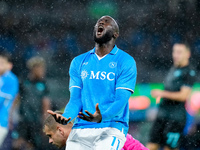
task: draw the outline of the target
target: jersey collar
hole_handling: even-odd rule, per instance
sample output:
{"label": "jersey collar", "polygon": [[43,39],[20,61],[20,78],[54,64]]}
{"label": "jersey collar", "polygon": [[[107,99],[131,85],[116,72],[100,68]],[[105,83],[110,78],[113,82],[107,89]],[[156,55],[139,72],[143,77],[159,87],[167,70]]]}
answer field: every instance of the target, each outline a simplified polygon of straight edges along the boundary
{"label": "jersey collar", "polygon": [[[115,55],[116,53],[117,55],[118,50],[118,46],[117,48],[116,44],[109,54]],[[94,48],[89,52],[92,54],[96,53],[95,52],[95,48]]]}

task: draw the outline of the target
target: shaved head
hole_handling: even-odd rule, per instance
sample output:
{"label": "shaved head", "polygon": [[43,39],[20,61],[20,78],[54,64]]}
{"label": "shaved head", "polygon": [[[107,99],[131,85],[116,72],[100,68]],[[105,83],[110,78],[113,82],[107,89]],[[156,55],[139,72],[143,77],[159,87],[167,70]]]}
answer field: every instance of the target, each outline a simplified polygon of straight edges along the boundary
{"label": "shaved head", "polygon": [[119,27],[115,19],[110,16],[106,15],[107,16],[102,16],[99,20],[105,17],[108,18],[110,18],[112,20],[112,24],[115,30],[115,32],[119,33]]}

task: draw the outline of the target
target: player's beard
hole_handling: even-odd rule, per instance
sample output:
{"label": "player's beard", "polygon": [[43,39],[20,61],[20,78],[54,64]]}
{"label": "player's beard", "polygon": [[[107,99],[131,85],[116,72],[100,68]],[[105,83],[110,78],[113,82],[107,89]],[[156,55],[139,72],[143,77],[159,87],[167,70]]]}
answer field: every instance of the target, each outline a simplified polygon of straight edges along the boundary
{"label": "player's beard", "polygon": [[96,37],[96,31],[95,29],[93,34],[94,38],[94,41],[99,44],[101,45],[106,43],[110,41],[114,35],[112,31],[111,30],[107,30],[107,31],[104,35],[99,38]]}

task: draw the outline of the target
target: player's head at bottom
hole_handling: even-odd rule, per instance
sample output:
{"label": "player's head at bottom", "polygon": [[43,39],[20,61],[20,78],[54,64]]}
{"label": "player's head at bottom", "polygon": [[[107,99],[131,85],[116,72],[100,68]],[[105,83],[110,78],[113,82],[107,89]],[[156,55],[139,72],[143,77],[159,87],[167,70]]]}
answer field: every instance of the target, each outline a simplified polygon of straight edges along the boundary
{"label": "player's head at bottom", "polygon": [[[60,148],[64,147],[66,144],[66,142],[71,131],[73,124],[74,123],[70,122],[66,125],[62,125],[56,122],[53,116],[51,115],[49,115],[44,122],[44,125],[43,130],[45,134],[49,137],[49,143],[54,145]],[[58,111],[54,111],[57,113],[62,114],[62,112]]]}

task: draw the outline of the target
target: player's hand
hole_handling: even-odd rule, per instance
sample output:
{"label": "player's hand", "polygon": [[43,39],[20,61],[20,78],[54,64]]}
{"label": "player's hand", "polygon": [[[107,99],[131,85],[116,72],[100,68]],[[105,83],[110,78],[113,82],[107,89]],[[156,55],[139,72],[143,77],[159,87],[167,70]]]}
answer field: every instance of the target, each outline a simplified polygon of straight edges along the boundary
{"label": "player's hand", "polygon": [[161,90],[155,89],[157,90],[152,90],[151,92],[151,96],[155,98],[159,97],[163,97],[163,91]]}
{"label": "player's hand", "polygon": [[99,106],[98,102],[95,107],[96,109],[95,113],[93,114],[92,114],[86,110],[84,111],[89,115],[85,115],[83,112],[79,112],[78,118],[91,122],[95,122],[100,123],[102,119],[102,117],[98,104]]}
{"label": "player's hand", "polygon": [[67,118],[64,117],[60,114],[56,113],[51,110],[47,110],[47,112],[53,116],[56,122],[61,123],[59,124],[66,125],[68,123],[71,118],[71,117],[67,119]]}

